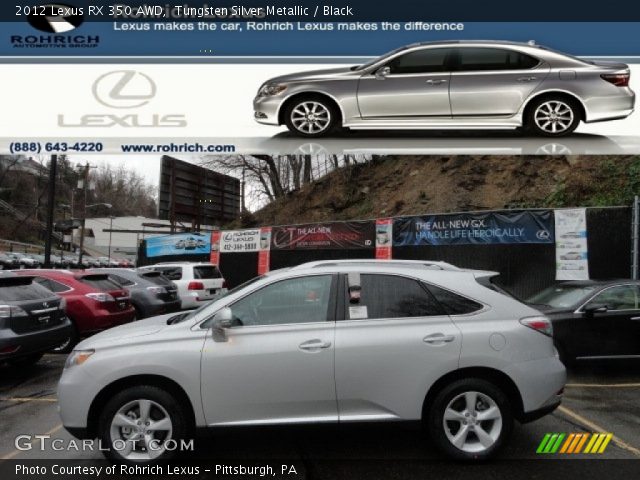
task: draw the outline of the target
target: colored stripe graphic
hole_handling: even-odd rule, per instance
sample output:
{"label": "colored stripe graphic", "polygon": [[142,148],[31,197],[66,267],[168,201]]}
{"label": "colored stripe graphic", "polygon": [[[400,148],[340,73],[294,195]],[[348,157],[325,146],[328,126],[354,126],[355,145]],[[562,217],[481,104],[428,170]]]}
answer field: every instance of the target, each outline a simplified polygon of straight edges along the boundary
{"label": "colored stripe graphic", "polygon": [[546,433],[536,451],[539,454],[553,454],[557,453],[564,454],[577,454],[581,453],[590,454],[602,454],[612,439],[613,433],[572,433],[568,434],[562,433]]}

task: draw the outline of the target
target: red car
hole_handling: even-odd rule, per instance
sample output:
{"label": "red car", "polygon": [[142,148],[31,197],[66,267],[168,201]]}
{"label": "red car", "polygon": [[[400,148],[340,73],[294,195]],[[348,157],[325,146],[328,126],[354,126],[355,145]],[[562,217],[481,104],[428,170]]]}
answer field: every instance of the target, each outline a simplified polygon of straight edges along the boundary
{"label": "red car", "polygon": [[108,278],[106,274],[77,271],[61,270],[20,270],[15,272],[21,275],[27,275],[35,277],[34,281],[44,286],[66,300],[66,312],[74,327],[73,335],[55,351],[66,352],[71,351],[77,342],[82,338],[112,327],[133,321],[135,317],[135,310],[130,301],[129,292]]}

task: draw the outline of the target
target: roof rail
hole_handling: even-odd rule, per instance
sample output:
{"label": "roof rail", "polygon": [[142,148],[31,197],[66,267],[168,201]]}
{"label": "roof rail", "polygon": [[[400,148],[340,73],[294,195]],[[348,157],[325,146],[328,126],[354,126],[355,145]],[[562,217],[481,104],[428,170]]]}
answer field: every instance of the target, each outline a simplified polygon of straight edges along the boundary
{"label": "roof rail", "polygon": [[297,269],[330,267],[340,265],[365,265],[396,266],[410,266],[417,267],[421,266],[426,268],[435,269],[446,271],[463,271],[458,267],[446,262],[439,261],[417,260],[386,260],[364,259],[349,259],[345,260],[331,260],[315,261],[304,263],[291,268],[294,270]]}

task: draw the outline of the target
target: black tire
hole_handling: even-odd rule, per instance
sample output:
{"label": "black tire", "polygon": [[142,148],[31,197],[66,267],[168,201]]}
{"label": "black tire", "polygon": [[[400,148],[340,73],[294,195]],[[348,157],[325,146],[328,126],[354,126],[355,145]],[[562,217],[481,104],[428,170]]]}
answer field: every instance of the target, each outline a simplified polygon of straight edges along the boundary
{"label": "black tire", "polygon": [[75,323],[71,320],[72,327],[72,331],[70,336],[64,343],[59,346],[52,349],[51,353],[61,354],[65,354],[70,353],[79,341],[79,335]]}
{"label": "black tire", "polygon": [[[312,94],[298,97],[288,103],[285,108],[284,115],[285,124],[290,131],[296,135],[311,138],[323,137],[332,133],[341,127],[340,112],[330,100],[320,95],[310,95]],[[308,103],[318,104],[320,111],[326,110],[328,113],[328,121],[323,129],[316,131],[307,131],[296,126],[292,117],[295,111],[302,111],[303,105]],[[325,118],[324,115],[317,120]]]}
{"label": "black tire", "polygon": [[43,357],[44,353],[36,353],[38,354],[33,354],[23,357],[12,359],[7,360],[7,363],[14,367],[23,368],[28,368],[33,366]]}
{"label": "black tire", "polygon": [[[576,129],[580,122],[581,118],[581,111],[577,101],[562,95],[549,95],[534,99],[527,108],[525,119],[525,128],[527,132],[540,136],[549,137],[562,137],[570,134]],[[540,107],[551,102],[554,105],[566,107],[559,111],[564,112],[567,108],[570,112],[571,120],[566,128],[564,127],[565,123],[559,121],[563,118],[567,118],[569,114],[565,114],[555,117],[557,120],[549,122],[548,126],[549,130],[546,130],[541,127],[543,120],[536,122],[536,116]],[[550,131],[553,128],[559,128],[557,132]]]}
{"label": "black tire", "polygon": [[161,388],[147,385],[128,388],[114,395],[105,405],[99,417],[98,426],[98,437],[104,446],[109,447],[102,452],[111,461],[132,465],[154,464],[174,458],[178,451],[177,449],[166,450],[160,455],[153,459],[134,460],[123,457],[118,449],[114,447],[114,440],[111,435],[111,423],[119,409],[131,402],[138,400],[150,400],[160,405],[166,412],[171,422],[171,439],[177,441],[179,446],[181,440],[190,438],[190,430],[186,414],[174,396]]}
{"label": "black tire", "polygon": [[[514,419],[511,406],[508,398],[503,391],[488,381],[477,378],[469,378],[455,381],[438,392],[425,415],[428,432],[432,440],[439,450],[452,459],[467,461],[480,461],[490,458],[501,448],[512,432]],[[456,447],[448,437],[445,428],[449,429],[451,427],[445,427],[444,415],[449,403],[465,392],[477,392],[493,400],[501,415],[501,428],[497,429],[499,433],[494,444],[481,451],[469,452]],[[493,428],[495,420],[489,420],[490,424],[483,422],[477,423],[483,430]],[[479,442],[479,437],[470,429],[470,440]]]}
{"label": "black tire", "polygon": [[137,321],[146,318],[143,309],[142,309],[137,305],[133,304],[133,305],[135,312],[135,316],[132,321]]}

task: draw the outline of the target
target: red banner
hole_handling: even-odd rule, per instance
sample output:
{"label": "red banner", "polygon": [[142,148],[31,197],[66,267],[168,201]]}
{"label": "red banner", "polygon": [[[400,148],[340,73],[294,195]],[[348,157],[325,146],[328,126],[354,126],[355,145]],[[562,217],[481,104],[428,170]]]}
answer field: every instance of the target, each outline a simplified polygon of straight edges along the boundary
{"label": "red banner", "polygon": [[393,219],[389,218],[376,220],[376,259],[381,260],[390,260],[392,257],[392,238]]}
{"label": "red banner", "polygon": [[215,231],[211,233],[211,243],[210,262],[215,265],[219,265],[220,261],[220,247],[221,231]]}
{"label": "red banner", "polygon": [[358,221],[356,222],[334,222],[322,224],[310,224],[291,226],[273,227],[271,248],[279,250],[320,249],[341,249],[374,248],[374,221]]}
{"label": "red banner", "polygon": [[270,267],[270,251],[271,243],[272,227],[261,227],[260,230],[260,242],[258,256],[258,275],[263,275],[269,271]]}

